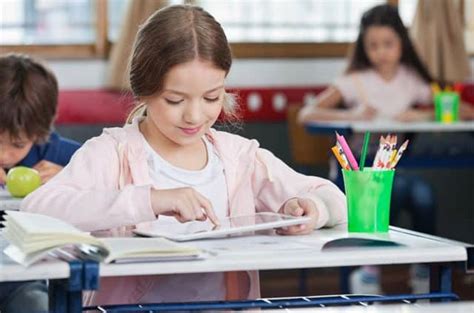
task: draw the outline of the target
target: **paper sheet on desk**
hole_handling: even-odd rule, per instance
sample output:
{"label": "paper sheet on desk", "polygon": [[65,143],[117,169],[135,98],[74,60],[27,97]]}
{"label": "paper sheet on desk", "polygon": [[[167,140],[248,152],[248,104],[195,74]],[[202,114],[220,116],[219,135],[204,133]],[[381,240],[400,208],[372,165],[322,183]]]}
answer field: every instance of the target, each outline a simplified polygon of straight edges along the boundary
{"label": "paper sheet on desk", "polygon": [[253,255],[257,254],[280,253],[294,253],[295,251],[312,250],[317,249],[312,245],[295,239],[295,236],[281,236],[277,235],[271,236],[255,235],[253,236],[248,236],[231,238],[219,239],[201,240],[193,241],[193,246],[206,251],[211,254],[240,255],[245,255],[249,254]]}

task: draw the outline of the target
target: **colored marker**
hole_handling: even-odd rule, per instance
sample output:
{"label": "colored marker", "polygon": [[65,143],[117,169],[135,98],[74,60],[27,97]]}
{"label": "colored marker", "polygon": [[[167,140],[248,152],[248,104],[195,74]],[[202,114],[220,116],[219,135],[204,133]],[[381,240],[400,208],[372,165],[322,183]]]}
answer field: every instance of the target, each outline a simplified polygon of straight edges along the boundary
{"label": "colored marker", "polygon": [[355,170],[359,170],[359,167],[356,160],[355,160],[354,156],[347,143],[344,137],[340,135],[336,132],[337,141],[340,143],[344,153],[346,156],[352,169]]}

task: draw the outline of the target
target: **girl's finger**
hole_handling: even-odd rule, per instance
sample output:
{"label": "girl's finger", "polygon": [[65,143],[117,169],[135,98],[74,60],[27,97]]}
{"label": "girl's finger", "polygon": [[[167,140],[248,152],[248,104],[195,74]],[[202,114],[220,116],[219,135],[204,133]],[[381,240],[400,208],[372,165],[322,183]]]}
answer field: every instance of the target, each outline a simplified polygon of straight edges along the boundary
{"label": "girl's finger", "polygon": [[206,198],[200,194],[196,192],[197,198],[201,207],[204,211],[206,215],[214,225],[220,225],[219,219],[218,218],[213,209],[212,206],[211,202]]}

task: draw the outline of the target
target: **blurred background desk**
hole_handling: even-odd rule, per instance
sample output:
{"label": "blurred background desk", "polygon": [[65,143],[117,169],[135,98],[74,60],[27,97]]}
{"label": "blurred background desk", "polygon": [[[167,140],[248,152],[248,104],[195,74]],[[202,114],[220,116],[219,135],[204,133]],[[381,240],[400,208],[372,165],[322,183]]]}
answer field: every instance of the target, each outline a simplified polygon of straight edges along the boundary
{"label": "blurred background desk", "polygon": [[412,122],[408,123],[389,121],[373,121],[341,122],[310,122],[305,125],[305,129],[308,133],[317,135],[338,133],[347,137],[354,134],[362,134],[367,131],[373,134],[403,134],[408,136],[412,140],[406,153],[399,163],[399,167],[430,168],[447,168],[474,167],[474,121],[466,121],[449,124],[443,124],[435,121],[429,122]]}
{"label": "blurred background desk", "polygon": [[364,133],[366,130],[374,133],[404,133],[413,132],[417,133],[426,132],[470,132],[474,131],[474,121],[462,121],[449,124],[445,124],[433,121],[425,122],[407,122],[385,121],[367,121],[347,122],[310,122],[305,125],[305,128],[307,132],[315,134],[328,133],[333,133],[336,131],[342,135],[349,135],[355,133]]}

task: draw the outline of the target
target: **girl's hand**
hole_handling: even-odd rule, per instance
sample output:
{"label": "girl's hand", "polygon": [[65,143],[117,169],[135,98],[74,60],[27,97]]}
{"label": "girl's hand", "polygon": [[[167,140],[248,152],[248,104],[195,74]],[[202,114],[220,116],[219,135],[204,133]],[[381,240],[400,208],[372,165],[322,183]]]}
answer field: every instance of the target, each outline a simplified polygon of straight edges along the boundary
{"label": "girl's hand", "polygon": [[0,185],[2,185],[6,184],[6,180],[7,176],[6,173],[3,168],[0,167]]}
{"label": "girl's hand", "polygon": [[311,199],[303,198],[294,198],[287,201],[280,210],[280,214],[281,213],[294,216],[306,216],[312,218],[308,223],[286,227],[281,228],[277,230],[277,233],[281,235],[299,235],[308,234],[312,232],[316,224],[318,216],[319,218],[318,210],[315,203]]}
{"label": "girl's hand", "polygon": [[42,183],[44,184],[57,174],[63,169],[63,167],[57,164],[50,162],[51,161],[42,160],[32,167],[37,170],[39,173],[41,180]]}
{"label": "girl's hand", "polygon": [[209,218],[214,225],[219,225],[220,223],[214,211],[213,210],[211,202],[194,189],[189,187],[183,187],[185,188],[167,189],[158,190],[153,188],[151,192],[152,209],[157,216],[161,214],[174,216],[178,221],[183,222],[198,220],[203,221]]}
{"label": "girl's hand", "polygon": [[350,114],[350,120],[359,121],[365,121],[372,120],[376,117],[377,113],[376,109],[370,106],[366,105],[363,106],[352,110],[351,109],[348,113]]}

